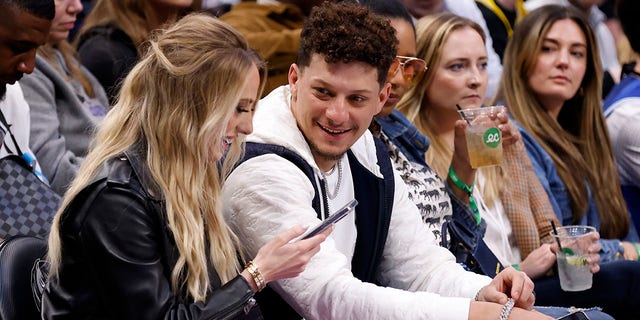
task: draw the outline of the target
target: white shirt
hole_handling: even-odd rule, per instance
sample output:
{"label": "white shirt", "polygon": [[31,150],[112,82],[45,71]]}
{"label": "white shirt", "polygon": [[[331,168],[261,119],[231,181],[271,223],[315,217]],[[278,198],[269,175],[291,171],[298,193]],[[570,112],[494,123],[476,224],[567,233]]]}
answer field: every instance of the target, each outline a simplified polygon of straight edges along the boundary
{"label": "white shirt", "polygon": [[504,266],[512,265],[521,262],[521,258],[520,254],[511,225],[500,199],[496,199],[491,207],[486,204],[481,195],[483,187],[487,180],[482,173],[482,170],[478,170],[477,174],[476,185],[473,192],[476,199],[481,216],[487,224],[487,228],[483,239],[489,248]]}
{"label": "white shirt", "polygon": [[[24,97],[22,90],[18,82],[14,84],[5,86],[7,89],[5,97],[0,103],[0,108],[8,124],[11,125],[11,130],[20,148],[23,153],[29,153],[35,159],[35,155],[29,147],[30,129],[30,108]],[[1,123],[0,128],[5,132],[4,141],[5,145],[0,147],[0,158],[7,156],[8,152],[5,146],[7,144],[14,154],[18,151],[15,150],[14,144],[9,134]],[[39,164],[36,161],[36,169],[39,173],[41,170]]]}
{"label": "white shirt", "polygon": [[[331,235],[335,240],[337,249],[345,255],[350,261],[354,254],[357,235],[357,231],[355,223],[355,214],[351,213],[334,225],[334,230]],[[345,205],[355,197],[353,182],[348,159],[345,154],[339,161],[342,168],[342,175],[339,189],[334,199],[328,199],[330,213],[333,213],[337,210]],[[327,189],[328,193],[333,194],[338,182],[340,176],[338,172],[333,172],[333,174],[326,176],[327,182]],[[337,164],[336,165],[336,171],[338,171]]]}

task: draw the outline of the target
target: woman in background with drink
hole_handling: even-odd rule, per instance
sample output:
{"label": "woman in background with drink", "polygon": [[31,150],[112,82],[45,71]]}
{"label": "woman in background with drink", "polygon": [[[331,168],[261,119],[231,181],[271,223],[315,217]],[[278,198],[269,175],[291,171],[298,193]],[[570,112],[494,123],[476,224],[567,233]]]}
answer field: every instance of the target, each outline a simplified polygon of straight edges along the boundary
{"label": "woman in background with drink", "polygon": [[[608,312],[628,303],[630,298],[612,299],[607,298],[608,290],[600,290],[615,281],[618,288],[630,286],[619,279],[603,281],[596,274],[593,285],[601,291],[570,295],[578,297],[571,302],[565,299],[567,294],[560,289],[558,277],[545,277],[556,262],[554,246],[542,241],[551,231],[551,220],[557,221],[547,196],[536,177],[522,141],[509,145],[503,145],[504,157],[502,164],[498,166],[478,168],[473,194],[478,207],[479,218],[478,229],[486,225],[484,240],[503,265],[521,269],[535,281],[540,305],[555,305],[588,307],[596,305],[605,306]],[[417,26],[417,57],[425,60],[429,68],[419,83],[407,93],[399,103],[399,107],[431,141],[426,157],[427,162],[442,177],[449,176],[449,162],[454,152],[463,152],[454,147],[453,129],[461,122],[456,103],[464,110],[481,106],[484,99],[484,91],[487,85],[486,60],[483,43],[483,33],[474,22],[447,13],[420,19]],[[598,251],[600,246],[596,243],[592,248],[588,262],[592,267],[592,272],[598,272]],[[543,296],[553,296],[555,299],[544,299]],[[544,287],[544,280],[552,284]]]}
{"label": "woman in background with drink", "polygon": [[[464,110],[481,107],[484,101],[488,81],[487,70],[487,56],[484,47],[484,34],[481,28],[471,20],[445,13],[420,19],[417,26],[417,56],[425,60],[429,68],[421,81],[404,96],[398,107],[417,127],[424,134],[432,140],[425,155],[427,163],[444,179],[458,173],[449,169],[454,152],[466,152],[466,142],[461,149],[454,146],[454,131],[458,122],[462,122],[457,106]],[[526,170],[527,158],[522,141],[503,147],[505,158],[501,166],[484,167],[478,168],[471,185],[473,197],[477,207],[475,221],[485,220],[488,226],[483,239],[504,266],[521,263],[522,259],[541,246],[539,234],[548,234],[551,229],[550,220],[555,217],[542,187],[531,182],[536,180],[532,170]],[[523,269],[533,278],[546,272],[555,262],[555,256],[547,244],[529,261],[522,262]],[[509,220],[517,216],[525,216],[518,221],[523,232],[515,233]],[[510,185],[517,179],[517,188],[506,188],[504,174],[511,177]],[[501,112],[497,115],[504,120],[499,126],[511,126],[506,120],[506,112]]]}
{"label": "woman in background with drink", "polygon": [[[504,72],[498,98],[508,105],[511,114],[521,128],[523,139],[537,175],[548,194],[557,217],[564,225],[575,224],[595,226],[603,238],[637,241],[638,236],[629,216],[622,194],[601,105],[601,69],[593,32],[588,23],[576,9],[557,6],[547,6],[534,11],[533,18],[526,19],[526,24],[512,38],[505,53],[505,62],[509,63]],[[612,246],[604,245],[603,263],[623,256],[628,260],[638,260],[638,251],[632,242],[613,241]]]}
{"label": "woman in background with drink", "polygon": [[[575,9],[558,6],[547,6],[533,11],[520,22],[508,44],[504,57],[505,67],[498,96],[508,107],[512,116],[521,127],[524,142],[538,178],[546,190],[558,219],[565,225],[576,224],[593,226],[599,231],[602,238],[611,240],[601,240],[601,272],[594,274],[594,284],[591,290],[585,291],[585,295],[606,292],[612,296],[606,299],[614,303],[619,300],[618,307],[606,310],[618,319],[638,319],[640,315],[637,298],[640,294],[638,253],[632,242],[623,242],[614,239],[637,239],[634,228],[630,228],[629,217],[621,192],[606,126],[601,107],[601,69],[593,31],[583,15]],[[551,289],[547,296],[538,295],[541,304],[558,298]],[[581,296],[569,295],[570,303]],[[616,257],[634,261],[613,261]]]}

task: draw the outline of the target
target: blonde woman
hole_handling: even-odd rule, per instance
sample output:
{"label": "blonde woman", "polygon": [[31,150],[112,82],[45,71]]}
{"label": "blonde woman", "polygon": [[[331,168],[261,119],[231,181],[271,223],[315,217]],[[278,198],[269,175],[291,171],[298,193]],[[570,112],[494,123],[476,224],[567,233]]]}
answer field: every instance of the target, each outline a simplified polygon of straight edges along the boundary
{"label": "blonde woman", "polygon": [[232,318],[246,314],[249,319],[259,318],[259,308],[253,308],[252,296],[269,282],[298,275],[326,237],[326,232],[307,240],[288,243],[304,231],[295,226],[264,245],[243,270],[236,253],[243,250],[241,241],[230,230],[221,215],[220,189],[222,181],[242,152],[244,136],[252,131],[252,116],[265,81],[266,67],[238,33],[225,24],[207,15],[198,14],[188,16],[150,41],[149,50],[124,81],[120,99],[105,119],[94,143],[54,220],[49,240],[50,281],[43,296],[43,318],[193,319]]}
{"label": "blonde woman", "polygon": [[[623,274],[631,279],[636,278],[639,270],[630,264],[614,268],[610,266],[600,268],[598,252],[601,245],[596,242],[590,249],[591,255],[588,259],[594,276],[594,289],[584,294],[568,294],[560,289],[558,277],[546,275],[555,263],[554,247],[542,241],[551,229],[550,221],[556,219],[550,202],[537,178],[522,142],[504,145],[504,159],[501,166],[477,169],[473,194],[478,206],[478,212],[486,227],[483,239],[489,248],[504,265],[522,270],[535,281],[538,305],[575,306],[583,307],[598,306],[604,307],[606,312],[622,314],[622,305],[637,303],[635,298],[626,298],[619,295],[614,298],[613,287],[635,290],[634,286],[622,280],[614,278],[615,274]],[[466,19],[448,14],[442,14],[419,21],[417,25],[417,57],[424,59],[429,66],[424,78],[417,84],[416,89],[408,92],[400,103],[400,109],[432,140],[426,155],[427,162],[442,177],[452,177],[449,166],[454,152],[461,152],[454,144],[454,131],[462,122],[457,112],[456,103],[465,108],[479,107],[484,100],[484,91],[487,85],[486,60],[483,43],[483,34],[476,24]],[[608,318],[601,314],[589,314],[591,319]]]}
{"label": "blonde woman", "polygon": [[[405,95],[398,107],[419,130],[431,139],[431,143],[425,155],[426,161],[439,176],[445,178],[451,176],[450,165],[455,153],[465,152],[465,145],[461,148],[455,145],[455,131],[460,119],[456,105],[460,105],[464,109],[480,107],[485,99],[485,92],[488,81],[486,52],[483,47],[484,33],[478,25],[467,19],[450,14],[442,14],[421,19],[417,26],[417,38],[418,57],[425,60],[429,68],[420,82]],[[515,165],[527,159],[522,142],[504,145],[506,160],[503,167],[486,167],[472,172],[475,176],[468,184],[476,180],[473,193],[478,208],[475,214],[487,222],[484,240],[504,265],[518,264],[527,256],[541,245],[541,235],[548,234],[551,228],[550,220],[555,217],[541,186],[529,183],[535,176],[532,170],[527,171]],[[555,257],[547,245],[537,259],[522,263],[522,267],[533,278],[545,273],[553,264]],[[518,188],[504,188],[506,175],[518,180]],[[498,117],[504,117],[500,126],[510,126],[505,120],[506,114],[501,113]],[[517,231],[511,223],[517,221]],[[463,43],[472,43],[457,49]]]}
{"label": "blonde woman", "polygon": [[96,0],[89,15],[85,18],[84,23],[77,36],[77,48],[81,58],[81,62],[96,76],[106,91],[112,104],[117,96],[120,83],[135,64],[144,51],[143,44],[153,30],[176,20],[181,12],[188,10],[193,5],[193,0]]}
{"label": "blonde woman", "polygon": [[106,93],[96,78],[79,62],[76,50],[67,40],[70,31],[73,27],[76,17],[83,7],[80,0],[60,0],[55,2],[56,13],[53,20],[47,43],[38,49],[34,73],[23,78],[20,82],[30,108],[31,126],[30,147],[35,153],[44,174],[48,179],[53,189],[62,196],[75,176],[75,175],[87,152],[93,132],[108,111],[109,103]]}

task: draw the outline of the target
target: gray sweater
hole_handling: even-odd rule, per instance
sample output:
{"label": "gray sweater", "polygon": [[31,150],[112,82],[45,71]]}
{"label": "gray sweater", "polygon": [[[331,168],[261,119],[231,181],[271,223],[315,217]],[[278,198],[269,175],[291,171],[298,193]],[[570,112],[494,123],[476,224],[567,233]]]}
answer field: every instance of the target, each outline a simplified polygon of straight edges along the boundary
{"label": "gray sweater", "polygon": [[[96,79],[86,69],[82,68],[83,72],[88,76],[93,86],[96,97],[91,99],[86,93],[80,83],[65,76],[40,56],[36,56],[36,66],[34,72],[30,75],[26,75],[20,82],[26,99],[30,107],[31,130],[30,141],[30,146],[40,163],[43,173],[49,180],[53,189],[60,194],[64,193],[73,179],[86,153],[96,127],[108,111],[108,100],[104,90]],[[68,70],[60,53],[56,50],[56,56],[59,69],[68,74]]]}

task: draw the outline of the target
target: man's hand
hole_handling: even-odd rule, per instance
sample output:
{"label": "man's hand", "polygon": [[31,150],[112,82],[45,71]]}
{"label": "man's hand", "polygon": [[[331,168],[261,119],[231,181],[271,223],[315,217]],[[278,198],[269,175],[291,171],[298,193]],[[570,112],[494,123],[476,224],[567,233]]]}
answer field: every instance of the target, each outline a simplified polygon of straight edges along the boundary
{"label": "man's hand", "polygon": [[509,297],[514,299],[516,307],[522,308],[528,310],[532,310],[535,300],[534,289],[534,285],[532,281],[524,272],[518,271],[513,268],[506,268],[495,277],[490,284],[481,289],[478,295],[478,301],[484,301],[497,303],[503,305],[506,303]]}

